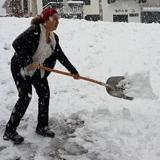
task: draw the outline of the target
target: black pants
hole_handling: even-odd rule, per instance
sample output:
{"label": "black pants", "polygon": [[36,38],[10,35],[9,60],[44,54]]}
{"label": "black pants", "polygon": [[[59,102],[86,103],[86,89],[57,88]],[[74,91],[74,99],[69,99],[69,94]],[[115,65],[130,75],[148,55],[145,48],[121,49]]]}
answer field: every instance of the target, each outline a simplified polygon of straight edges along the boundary
{"label": "black pants", "polygon": [[9,132],[15,131],[19,124],[21,119],[25,113],[29,104],[31,100],[32,92],[32,85],[33,85],[39,98],[38,107],[38,122],[37,127],[42,128],[48,126],[49,112],[49,106],[50,92],[47,78],[40,78],[40,71],[37,70],[32,77],[26,76],[25,77],[20,73],[21,71],[21,67],[19,67],[17,63],[13,60],[12,59],[11,65],[11,69],[12,75],[19,93],[19,97],[16,104],[15,105],[10,117],[9,121],[6,126],[6,130],[11,131]]}

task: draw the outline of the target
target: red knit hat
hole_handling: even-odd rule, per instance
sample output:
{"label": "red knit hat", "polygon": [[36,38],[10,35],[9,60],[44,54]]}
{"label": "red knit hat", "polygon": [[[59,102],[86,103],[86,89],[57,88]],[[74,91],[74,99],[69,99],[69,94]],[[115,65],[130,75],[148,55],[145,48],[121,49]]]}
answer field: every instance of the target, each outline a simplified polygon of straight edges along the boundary
{"label": "red knit hat", "polygon": [[44,22],[48,20],[50,19],[48,18],[54,15],[54,14],[58,14],[57,10],[53,8],[47,8],[45,9],[41,12],[40,17],[43,23]]}

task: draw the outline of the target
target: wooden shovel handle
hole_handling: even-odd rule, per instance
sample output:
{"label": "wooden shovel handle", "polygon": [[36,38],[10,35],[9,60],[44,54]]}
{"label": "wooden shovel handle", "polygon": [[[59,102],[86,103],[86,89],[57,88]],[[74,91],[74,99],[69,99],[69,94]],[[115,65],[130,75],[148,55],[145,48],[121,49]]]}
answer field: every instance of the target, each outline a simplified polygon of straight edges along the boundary
{"label": "wooden shovel handle", "polygon": [[[31,67],[39,69],[43,69],[50,72],[54,72],[60,74],[69,76],[74,77],[73,74],[66,72],[55,69],[54,69],[47,67],[34,64],[32,64]],[[108,85],[107,84],[93,79],[81,76],[79,76],[79,80],[80,79],[91,82],[101,85],[104,85],[102,86],[108,87]]]}

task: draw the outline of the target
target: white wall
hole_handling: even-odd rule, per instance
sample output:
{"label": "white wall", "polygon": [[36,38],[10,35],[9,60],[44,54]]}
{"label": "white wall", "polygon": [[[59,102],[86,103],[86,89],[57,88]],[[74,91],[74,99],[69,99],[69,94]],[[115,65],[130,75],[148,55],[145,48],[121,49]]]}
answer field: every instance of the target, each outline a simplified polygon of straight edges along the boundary
{"label": "white wall", "polygon": [[94,15],[99,14],[99,0],[91,0],[91,5],[84,5],[84,15]]}
{"label": "white wall", "polygon": [[160,0],[147,0],[147,3],[143,4],[146,5],[156,6],[160,5]]}
{"label": "white wall", "polygon": [[5,0],[0,0],[0,16],[5,16],[6,14],[6,9],[2,8],[3,4],[4,4]]}
{"label": "white wall", "polygon": [[[33,17],[34,16],[41,13],[42,11],[42,0],[33,0],[35,1],[31,0],[28,0],[28,5],[29,13],[32,12],[33,13]],[[35,2],[37,4],[37,8],[33,8],[35,7],[33,6]]]}
{"label": "white wall", "polygon": [[28,14],[30,14],[31,10],[31,0],[28,0]]}
{"label": "white wall", "polygon": [[38,13],[36,14],[40,14],[42,11],[42,0],[37,0],[37,11]]}
{"label": "white wall", "polygon": [[0,16],[5,16],[6,14],[6,9],[0,8]]}
{"label": "white wall", "polygon": [[[139,5],[136,1],[130,0],[131,1],[127,0],[129,1],[124,0],[118,1],[114,3],[110,4],[108,4],[106,0],[103,0],[103,20],[106,21],[113,22],[113,17],[114,13],[116,15],[127,14],[128,16],[128,22],[140,22],[141,20],[141,9]],[[140,15],[137,17],[130,17],[129,14],[131,13],[137,13]]]}

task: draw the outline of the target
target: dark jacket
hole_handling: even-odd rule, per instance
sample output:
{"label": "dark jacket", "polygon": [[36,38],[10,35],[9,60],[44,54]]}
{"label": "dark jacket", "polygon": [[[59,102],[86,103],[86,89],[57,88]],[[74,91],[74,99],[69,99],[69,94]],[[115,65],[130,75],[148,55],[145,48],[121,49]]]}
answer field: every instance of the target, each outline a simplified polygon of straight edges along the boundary
{"label": "dark jacket", "polygon": [[[15,53],[12,59],[14,62],[18,63],[19,67],[24,67],[32,63],[32,57],[36,51],[38,47],[39,43],[41,30],[40,29],[40,25],[32,25],[15,39],[12,45],[15,50]],[[55,34],[56,46],[54,51],[51,55],[50,57],[49,57],[45,60],[43,65],[52,68],[54,68],[57,58],[61,64],[65,66],[68,70],[70,72],[73,74],[77,74],[78,72],[65,55],[61,48],[59,44],[59,40],[58,36],[54,33]],[[45,76],[46,78],[49,74],[49,72],[47,71],[45,71]]]}

